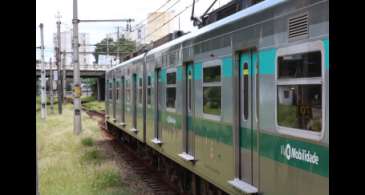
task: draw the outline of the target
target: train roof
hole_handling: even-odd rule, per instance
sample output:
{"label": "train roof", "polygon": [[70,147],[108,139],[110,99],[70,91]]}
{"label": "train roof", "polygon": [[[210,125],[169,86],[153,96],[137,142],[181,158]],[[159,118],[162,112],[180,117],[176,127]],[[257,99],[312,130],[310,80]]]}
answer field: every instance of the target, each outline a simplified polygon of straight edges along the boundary
{"label": "train roof", "polygon": [[[190,39],[211,31],[238,20],[249,16],[265,10],[287,1],[288,0],[266,0],[264,1],[256,4],[252,6],[237,12],[231,15],[211,24],[203,27],[183,36],[162,45],[151,50],[146,53],[148,54],[153,54],[160,51],[164,50],[172,46],[183,42]],[[133,58],[121,63],[116,66],[109,69],[108,71],[115,69],[135,61],[141,59],[146,54],[144,53]]]}

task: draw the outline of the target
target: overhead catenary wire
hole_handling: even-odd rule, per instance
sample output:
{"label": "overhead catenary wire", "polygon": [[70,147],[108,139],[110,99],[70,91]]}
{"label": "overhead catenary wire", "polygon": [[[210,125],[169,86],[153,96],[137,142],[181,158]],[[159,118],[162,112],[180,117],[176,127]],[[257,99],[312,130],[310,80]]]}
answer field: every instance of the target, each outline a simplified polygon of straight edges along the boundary
{"label": "overhead catenary wire", "polygon": [[[174,4],[173,4],[163,12],[150,20],[147,22],[151,22],[150,23],[161,17],[163,14],[164,16],[164,13],[168,11],[172,8],[178,3],[182,0],[177,0],[177,2],[176,0]],[[147,24],[143,24],[140,28],[137,29],[139,29],[146,25]]]}
{"label": "overhead catenary wire", "polygon": [[[156,12],[160,10],[160,9],[166,5],[171,1],[173,0],[167,0],[166,2],[157,9],[153,12]],[[149,18],[146,18],[144,19],[140,22],[134,26],[134,30],[133,31],[138,28],[136,27],[140,25],[143,24],[143,22],[144,22]]]}
{"label": "overhead catenary wire", "polygon": [[[149,21],[147,22],[152,22],[154,21],[161,16],[165,14],[164,13],[168,11],[172,8],[177,5],[177,3],[181,1],[182,0],[177,0],[173,5],[168,8],[169,9],[164,10],[164,12],[160,14],[153,18]],[[136,30],[136,29],[140,29],[147,24],[144,24],[138,28],[135,28],[132,32]],[[145,19],[148,20],[148,17]]]}
{"label": "overhead catenary wire", "polygon": [[[193,6],[193,3],[187,6],[181,11],[177,14],[175,15],[167,21],[160,26],[159,26],[152,31],[152,32],[148,34],[143,38],[145,39],[149,37],[156,32],[161,28],[168,24],[174,19],[186,11],[191,7]],[[196,3],[200,1],[198,0],[197,0]]]}

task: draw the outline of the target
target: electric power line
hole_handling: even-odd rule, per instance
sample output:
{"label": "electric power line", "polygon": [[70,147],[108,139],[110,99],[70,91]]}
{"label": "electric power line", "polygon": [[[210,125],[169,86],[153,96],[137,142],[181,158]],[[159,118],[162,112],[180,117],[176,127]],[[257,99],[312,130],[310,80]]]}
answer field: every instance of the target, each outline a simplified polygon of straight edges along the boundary
{"label": "electric power line", "polygon": [[[185,12],[188,9],[193,6],[193,3],[185,7],[185,9],[184,9],[170,19],[166,22],[160,26],[154,29],[154,31],[153,31],[144,37],[145,40],[147,38],[159,30],[161,29],[159,28],[161,28],[169,23],[178,16]],[[199,0],[197,0],[195,3],[199,2]]]}
{"label": "electric power line", "polygon": [[[167,0],[164,4],[154,11],[155,12],[156,12],[163,7],[168,4],[171,0]],[[138,27],[136,26],[143,24],[143,22],[144,22],[149,18],[146,18],[142,20],[142,21],[135,25],[135,29],[133,31]]]}
{"label": "electric power line", "polygon": [[[154,21],[161,16],[165,14],[163,13],[168,11],[173,7],[179,2],[182,0],[177,0],[175,3],[168,8],[162,13],[151,19],[149,22],[153,22]],[[138,28],[139,29],[146,25],[147,24],[144,24]],[[136,30],[137,28],[135,28],[132,32]],[[146,21],[148,18],[147,16]]]}

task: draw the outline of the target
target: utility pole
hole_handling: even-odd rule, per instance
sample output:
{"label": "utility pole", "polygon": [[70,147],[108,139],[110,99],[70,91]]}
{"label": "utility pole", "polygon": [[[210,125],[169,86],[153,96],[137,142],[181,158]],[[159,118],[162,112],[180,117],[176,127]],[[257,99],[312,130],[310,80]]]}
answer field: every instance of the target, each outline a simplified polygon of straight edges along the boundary
{"label": "utility pole", "polygon": [[63,79],[62,77],[63,85],[62,83],[63,89],[63,100],[65,104],[65,100],[64,97],[66,94],[66,71],[67,71],[66,68],[66,54],[64,50],[62,54],[63,56],[62,61],[63,69],[63,73],[62,75]]}
{"label": "utility pole", "polygon": [[63,93],[63,89],[62,85],[63,85],[61,73],[61,62],[60,64],[61,58],[61,53],[60,55],[61,47],[61,40],[60,27],[61,23],[60,19],[61,17],[59,13],[58,14],[56,17],[57,17],[58,21],[56,22],[57,26],[57,43],[56,56],[57,74],[58,75],[57,82],[58,100],[58,113],[61,114],[62,114],[62,109]]}
{"label": "utility pole", "polygon": [[50,58],[49,65],[49,70],[50,78],[49,82],[50,90],[50,104],[51,114],[55,113],[54,112],[54,97],[53,90],[54,92],[53,86],[54,80],[53,82],[53,77],[52,62],[52,58]]}
{"label": "utility pole", "polygon": [[45,119],[47,114],[46,105],[46,79],[45,70],[45,66],[44,61],[45,63],[44,56],[44,47],[43,30],[43,23],[42,23],[38,26],[40,27],[41,41],[41,118],[44,119]]}
{"label": "utility pole", "polygon": [[78,17],[78,13],[77,0],[73,0],[73,21],[72,19],[73,27],[73,54],[74,76],[74,86],[73,90],[74,96],[74,133],[78,136],[81,132],[81,99],[80,101],[81,93],[80,70],[79,63],[79,52],[78,23],[83,22],[131,22],[135,20],[131,19],[119,19],[97,20],[79,20]]}
{"label": "utility pole", "polygon": [[79,23],[78,14],[77,0],[73,0],[73,21],[72,19],[73,27],[73,54],[74,76],[74,84],[73,88],[74,104],[74,133],[78,136],[81,132],[81,99],[80,100],[81,94],[81,88],[80,75],[79,58],[79,54],[78,23]]}

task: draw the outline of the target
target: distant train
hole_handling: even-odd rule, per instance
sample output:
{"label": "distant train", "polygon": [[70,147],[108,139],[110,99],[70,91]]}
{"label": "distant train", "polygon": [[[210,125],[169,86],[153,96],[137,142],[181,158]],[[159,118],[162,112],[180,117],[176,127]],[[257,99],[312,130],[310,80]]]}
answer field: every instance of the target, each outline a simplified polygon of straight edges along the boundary
{"label": "distant train", "polygon": [[[193,176],[197,176],[214,185],[224,192],[230,194],[303,195],[329,195],[329,189],[329,66],[329,0],[266,0],[148,51],[108,70],[106,74],[106,104],[107,124],[128,134],[138,141],[190,171]],[[197,194],[204,194],[198,185]],[[193,179],[191,186],[197,185]]]}

